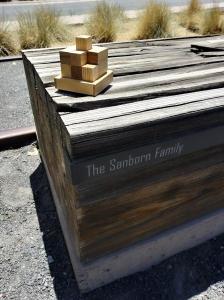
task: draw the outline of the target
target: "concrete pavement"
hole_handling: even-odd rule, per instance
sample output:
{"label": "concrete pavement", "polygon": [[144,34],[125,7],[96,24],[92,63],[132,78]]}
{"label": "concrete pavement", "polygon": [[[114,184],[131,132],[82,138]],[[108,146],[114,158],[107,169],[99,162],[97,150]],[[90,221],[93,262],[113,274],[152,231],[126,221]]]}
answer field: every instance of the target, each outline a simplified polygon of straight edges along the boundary
{"label": "concrete pavement", "polygon": [[28,91],[26,82],[25,73],[23,68],[23,64],[22,60],[13,60],[11,61],[6,61],[0,62],[0,80],[1,84],[0,93],[0,130],[14,128],[30,126],[34,124],[30,103]]}
{"label": "concrete pavement", "polygon": [[[37,7],[41,5],[47,7],[53,8],[57,11],[64,16],[78,16],[88,14],[95,6],[97,2],[96,0],[83,0],[53,1],[49,1],[20,2],[4,3],[0,3],[0,20],[4,14],[4,18],[9,21],[14,21],[19,13],[30,12],[34,11]],[[125,11],[130,10],[138,10],[143,9],[148,0],[137,0],[139,1],[132,0],[126,1],[128,0],[114,0],[113,3],[116,3],[123,7]],[[171,6],[182,6],[186,4],[187,0],[168,0],[165,2]],[[204,0],[203,3],[211,3],[211,0]],[[105,0],[109,3],[112,2],[109,0]]]}

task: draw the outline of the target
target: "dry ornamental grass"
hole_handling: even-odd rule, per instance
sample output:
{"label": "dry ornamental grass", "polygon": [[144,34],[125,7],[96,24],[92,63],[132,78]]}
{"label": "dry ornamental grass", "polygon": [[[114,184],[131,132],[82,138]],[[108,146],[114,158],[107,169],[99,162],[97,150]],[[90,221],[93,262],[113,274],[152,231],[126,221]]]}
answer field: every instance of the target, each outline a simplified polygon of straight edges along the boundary
{"label": "dry ornamental grass", "polygon": [[0,56],[6,56],[11,55],[16,53],[16,47],[12,39],[9,29],[8,25],[3,21],[1,22],[0,23]]}
{"label": "dry ornamental grass", "polygon": [[21,49],[37,48],[48,47],[52,45],[55,41],[64,42],[69,39],[69,35],[68,31],[67,26],[63,24],[58,13],[51,9],[39,8],[35,13],[31,14],[32,13],[27,13],[19,15],[18,18],[19,29],[18,31]]}
{"label": "dry ornamental grass", "polygon": [[18,21],[19,28],[18,32],[20,43],[20,45],[21,49],[25,49],[34,48],[38,45],[36,45],[37,35],[37,28],[34,17],[33,16],[31,13],[28,13],[24,14],[20,14],[17,19]]}
{"label": "dry ornamental grass", "polygon": [[205,35],[208,34],[220,34],[224,32],[224,26],[222,18],[222,13],[219,7],[215,7],[215,5],[213,8],[204,13],[204,17],[202,23],[201,29],[201,33]]}
{"label": "dry ornamental grass", "polygon": [[170,36],[170,18],[171,16],[170,11],[168,7],[165,3],[156,3],[158,2],[152,0],[148,4],[144,11],[140,16],[139,18],[138,31],[137,38],[140,39],[157,38],[161,37],[161,38]]}
{"label": "dry ornamental grass", "polygon": [[123,10],[119,5],[113,4],[109,4],[104,1],[97,3],[96,7],[90,15],[88,19],[86,24],[88,33],[92,35],[94,39],[98,42],[111,42],[115,40],[118,32],[119,26],[124,18],[125,18]]}
{"label": "dry ornamental grass", "polygon": [[188,15],[195,14],[201,11],[201,4],[199,0],[190,0],[190,2],[188,4],[187,11]]}
{"label": "dry ornamental grass", "polygon": [[202,13],[202,9],[201,4],[199,0],[190,0],[190,1],[188,4],[187,9],[180,14],[180,24],[188,30],[189,30],[193,32],[199,32],[200,28],[201,18]]}

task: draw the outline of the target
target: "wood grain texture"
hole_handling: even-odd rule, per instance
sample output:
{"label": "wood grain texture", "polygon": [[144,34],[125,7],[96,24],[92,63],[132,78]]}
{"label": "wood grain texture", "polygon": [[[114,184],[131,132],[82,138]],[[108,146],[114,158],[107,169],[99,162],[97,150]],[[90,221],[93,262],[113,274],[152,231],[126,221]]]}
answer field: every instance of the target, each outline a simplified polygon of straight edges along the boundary
{"label": "wood grain texture", "polygon": [[71,65],[67,64],[61,64],[61,76],[67,78],[71,78],[72,74]]}
{"label": "wood grain texture", "polygon": [[109,70],[105,74],[93,82],[81,80],[79,80],[71,78],[64,78],[60,76],[56,76],[54,80],[55,80],[55,87],[59,90],[69,91],[71,92],[90,95],[91,96],[95,96],[99,94],[102,91],[109,86],[113,79],[113,72]]}
{"label": "wood grain texture", "polygon": [[97,65],[87,64],[82,67],[82,79],[86,81],[94,82],[95,81],[102,76],[107,72],[108,66],[107,62],[100,65]]}
{"label": "wood grain texture", "polygon": [[76,49],[79,50],[86,51],[91,49],[92,47],[92,37],[88,35],[79,35],[81,36],[77,36],[75,40],[76,44]]}
{"label": "wood grain texture", "polygon": [[109,49],[109,68],[114,72],[114,82],[97,97],[80,95],[56,90],[53,84],[53,78],[60,73],[59,54],[60,49],[44,49],[24,52],[24,62],[41,152],[46,162],[59,199],[60,217],[65,224],[70,236],[74,235],[73,247],[82,261],[88,261],[126,247],[215,210],[224,206],[224,140],[220,139],[217,144],[211,143],[202,149],[195,147],[195,151],[171,158],[154,165],[148,165],[115,175],[95,177],[90,180],[73,181],[75,169],[71,168],[78,162],[98,161],[108,155],[116,156],[123,151],[130,152],[134,149],[181,140],[183,136],[194,136],[199,132],[208,132],[223,125],[224,115],[224,37],[199,37],[157,40],[150,40],[105,44]]}
{"label": "wood grain texture", "polygon": [[74,66],[81,66],[85,64],[86,64],[87,60],[87,56],[86,51],[80,51],[76,50],[72,47],[68,47],[68,48],[61,50],[60,51],[60,62],[63,64],[68,64]]}
{"label": "wood grain texture", "polygon": [[108,49],[105,47],[99,47],[95,46],[87,52],[87,63],[89,64],[93,64],[98,65],[107,63],[108,53]]}

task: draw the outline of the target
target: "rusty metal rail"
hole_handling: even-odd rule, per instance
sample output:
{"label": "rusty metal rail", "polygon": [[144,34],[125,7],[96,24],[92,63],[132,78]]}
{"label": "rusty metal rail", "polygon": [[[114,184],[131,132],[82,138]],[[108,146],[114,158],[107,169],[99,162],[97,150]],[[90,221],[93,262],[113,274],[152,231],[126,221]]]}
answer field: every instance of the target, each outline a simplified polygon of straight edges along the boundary
{"label": "rusty metal rail", "polygon": [[31,127],[13,128],[15,129],[0,130],[0,150],[3,150],[9,148],[13,148],[18,147],[24,145],[24,144],[35,140],[36,138],[36,131],[35,126],[29,126]]}

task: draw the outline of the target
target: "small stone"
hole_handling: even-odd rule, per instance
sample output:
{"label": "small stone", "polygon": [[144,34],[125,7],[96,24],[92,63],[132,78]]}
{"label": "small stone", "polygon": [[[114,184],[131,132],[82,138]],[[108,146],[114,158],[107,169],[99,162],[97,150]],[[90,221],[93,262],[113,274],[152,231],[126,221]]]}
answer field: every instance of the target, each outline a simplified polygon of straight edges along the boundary
{"label": "small stone", "polygon": [[39,153],[37,148],[35,146],[33,149],[27,152],[27,155],[30,156],[37,156]]}
{"label": "small stone", "polygon": [[50,264],[54,262],[54,260],[52,256],[50,254],[47,258],[48,260],[49,265]]}

